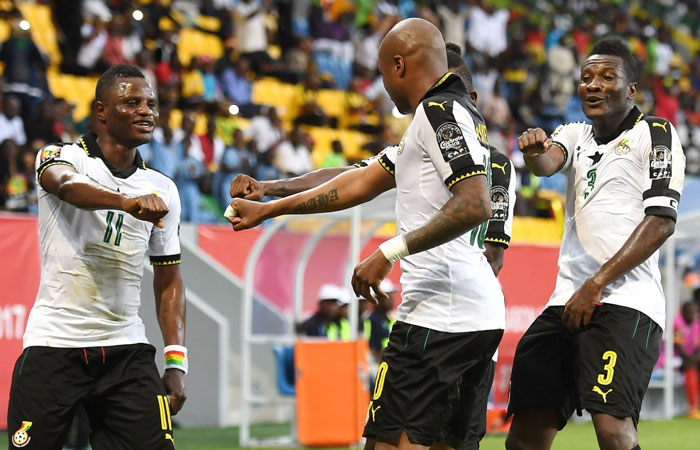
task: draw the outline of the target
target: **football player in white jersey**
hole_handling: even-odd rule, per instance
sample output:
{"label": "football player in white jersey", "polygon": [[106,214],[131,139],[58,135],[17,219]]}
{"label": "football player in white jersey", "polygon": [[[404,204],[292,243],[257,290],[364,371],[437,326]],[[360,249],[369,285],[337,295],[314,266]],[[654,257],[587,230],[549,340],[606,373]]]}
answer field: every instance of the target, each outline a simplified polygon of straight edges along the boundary
{"label": "football player in white jersey", "polygon": [[[449,390],[460,380],[470,378],[476,384],[486,376],[505,325],[505,309],[499,285],[483,253],[487,222],[491,215],[489,188],[490,154],[483,121],[459,77],[448,72],[445,44],[438,29],[423,19],[407,19],[399,23],[387,34],[379,48],[379,67],[386,88],[401,113],[416,113],[400,145],[389,149],[367,166],[344,172],[321,186],[286,198],[265,203],[236,199],[231,204],[239,216],[230,219],[235,231],[250,228],[267,218],[290,213],[303,214],[345,209],[367,201],[392,188],[397,187],[396,205],[398,236],[387,241],[355,268],[352,284],[357,295],[370,299],[387,296],[379,287],[396,260],[401,260],[403,300],[379,368],[364,435],[377,441],[376,448],[426,448],[443,438],[447,447],[457,447],[464,441],[468,426],[463,409],[447,411]],[[450,424],[448,433],[444,433],[446,421]]]}
{"label": "football player in white jersey", "polygon": [[[37,155],[36,167],[38,180],[41,278],[36,300],[30,313],[24,339],[24,349],[14,368],[10,397],[8,419],[10,448],[61,450],[78,404],[83,404],[91,422],[91,445],[94,450],[174,449],[171,414],[179,412],[185,400],[185,375],[187,368],[184,289],[179,270],[180,256],[179,229],[180,199],[173,181],[146,167],[135,147],[150,141],[158,115],[156,97],[141,71],[134,66],[118,65],[104,72],[96,86],[95,127],[75,144],[46,145]],[[166,370],[161,379],[154,361],[155,349],[146,340],[144,326],[138,315],[143,264],[147,252],[154,267],[154,287],[157,315],[165,344]]]}
{"label": "football player in white jersey", "polygon": [[525,333],[517,347],[512,373],[509,412],[514,418],[506,443],[508,449],[548,449],[574,410],[586,409],[591,413],[599,447],[608,450],[639,449],[636,428],[642,401],[654,364],[658,360],[665,317],[665,302],[658,265],[658,249],[673,232],[683,183],[685,160],[677,133],[669,120],[643,115],[634,103],[637,86],[637,62],[626,43],[618,38],[605,38],[596,44],[582,67],[578,89],[583,111],[592,123],[572,123],[561,126],[548,138],[542,129],[529,129],[517,140],[528,166],[536,176],[548,176],[560,171],[568,176],[565,229],[559,259],[556,287],[546,308]]}

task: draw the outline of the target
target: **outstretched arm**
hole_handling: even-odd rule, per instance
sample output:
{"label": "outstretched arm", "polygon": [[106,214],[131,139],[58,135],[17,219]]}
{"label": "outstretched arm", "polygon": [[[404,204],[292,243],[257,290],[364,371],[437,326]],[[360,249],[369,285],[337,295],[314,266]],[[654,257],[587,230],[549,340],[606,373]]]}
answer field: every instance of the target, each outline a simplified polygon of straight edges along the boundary
{"label": "outstretched arm", "polygon": [[315,188],[292,196],[266,203],[260,203],[239,199],[234,199],[231,205],[237,212],[237,217],[228,220],[232,223],[235,232],[253,227],[270,218],[286,214],[308,214],[335,211],[349,208],[368,201],[395,186],[394,178],[377,162],[368,166],[348,171]]}
{"label": "outstretched arm", "polygon": [[600,302],[602,292],[605,287],[636,267],[650,257],[673,233],[675,229],[675,223],[673,218],[648,215],[643,220],[636,228],[628,239],[613,257],[601,266],[599,270],[586,280],[580,288],[572,295],[571,299],[567,302],[563,316],[563,321],[571,331],[576,332],[588,326],[596,305]]}
{"label": "outstretched arm", "polygon": [[267,195],[278,197],[285,197],[314,188],[330,180],[344,172],[355,167],[349,166],[338,168],[324,168],[313,171],[297,177],[277,180],[259,181],[245,174],[240,174],[235,177],[231,185],[230,194],[232,198],[243,198],[249,200],[260,200]]}
{"label": "outstretched arm", "polygon": [[[185,346],[185,330],[186,310],[185,291],[178,264],[160,266],[154,265],[154,279],[153,286],[156,302],[156,311],[165,346],[174,345]],[[170,408],[174,416],[181,409],[186,399],[185,386],[185,373],[178,369],[166,369],[163,376],[163,381],[167,393],[170,397]]]}
{"label": "outstretched arm", "polygon": [[109,209],[125,211],[138,219],[151,222],[160,227],[164,226],[161,219],[168,213],[168,209],[164,202],[157,195],[151,194],[135,197],[130,197],[103,186],[75,170],[72,166],[64,164],[54,164],[40,172],[39,182],[47,192],[80,209],[92,210]]}
{"label": "outstretched arm", "polygon": [[534,175],[539,176],[550,176],[557,172],[562,166],[564,162],[564,150],[558,145],[552,142],[541,128],[534,129],[530,128],[519,137],[517,142],[520,150],[524,153],[524,159],[527,166]]}
{"label": "outstretched arm", "polygon": [[[405,241],[406,254],[413,254],[427,250],[454,239],[489,219],[491,215],[491,204],[486,176],[474,176],[456,184],[452,188],[452,196],[434,216],[424,225],[392,239],[386,243]],[[387,295],[379,287],[382,280],[388,275],[396,259],[385,255],[383,244],[372,255],[357,266],[354,271],[352,281],[353,288],[356,294],[372,301],[377,302],[370,289],[374,290],[378,297],[383,298]]]}

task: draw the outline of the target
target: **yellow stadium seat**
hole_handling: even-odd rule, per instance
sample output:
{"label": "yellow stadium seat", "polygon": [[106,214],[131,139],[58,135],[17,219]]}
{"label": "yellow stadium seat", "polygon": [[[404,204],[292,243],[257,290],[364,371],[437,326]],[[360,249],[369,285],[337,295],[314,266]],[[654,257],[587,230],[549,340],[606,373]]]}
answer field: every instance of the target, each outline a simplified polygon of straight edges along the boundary
{"label": "yellow stadium seat", "polygon": [[185,66],[189,64],[193,56],[209,56],[215,59],[220,58],[223,54],[223,45],[218,37],[214,35],[190,28],[183,28],[180,33],[180,38],[177,45],[177,50],[180,61]]}
{"label": "yellow stadium seat", "polygon": [[197,26],[205,30],[212,32],[218,32],[221,27],[221,22],[217,17],[207,16],[201,15],[197,17],[196,22]]}
{"label": "yellow stadium seat", "polygon": [[9,39],[11,28],[10,23],[4,20],[0,20],[0,42],[3,42]]}
{"label": "yellow stadium seat", "polygon": [[328,90],[324,89],[319,91],[317,97],[317,101],[319,105],[324,111],[328,115],[336,117],[341,117],[345,114],[346,108],[346,92],[339,90]]}
{"label": "yellow stadium seat", "polygon": [[252,103],[276,107],[281,118],[285,121],[289,121],[293,119],[296,113],[295,108],[294,101],[297,91],[301,88],[297,85],[282,82],[273,78],[264,78],[254,82],[252,88]]}
{"label": "yellow stadium seat", "polygon": [[30,30],[33,40],[40,49],[48,55],[52,64],[59,64],[61,57],[57,43],[57,34],[52,22],[50,6],[31,2],[21,2],[17,4],[23,16],[29,22],[31,26]]}

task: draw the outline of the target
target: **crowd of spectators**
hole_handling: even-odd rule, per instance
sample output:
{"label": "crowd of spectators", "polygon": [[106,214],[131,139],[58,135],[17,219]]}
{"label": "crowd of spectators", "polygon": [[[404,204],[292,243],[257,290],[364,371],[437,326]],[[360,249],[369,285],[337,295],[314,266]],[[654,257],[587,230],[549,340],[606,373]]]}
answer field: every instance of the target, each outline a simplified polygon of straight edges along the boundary
{"label": "crowd of spectators", "polygon": [[[459,44],[471,69],[492,145],[510,156],[518,172],[518,205],[515,214],[550,216],[550,198],[542,192],[564,192],[561,178],[540,179],[529,174],[516,147],[516,138],[525,128],[539,126],[550,132],[560,123],[584,119],[576,92],[579,68],[594,41],[611,32],[626,37],[643,68],[637,100],[644,112],[668,118],[676,126],[686,153],[688,174],[700,174],[700,20],[691,0],[607,1],[583,0],[520,1],[320,0],[57,0],[36,2],[50,5],[61,59],[53,62],[35,43],[21,13],[11,1],[0,17],[11,29],[0,50],[4,70],[0,87],[0,208],[16,211],[35,211],[36,203],[32,162],[37,149],[48,142],[72,142],[91,125],[89,117],[74,123],[73,105],[49,92],[46,71],[55,70],[80,76],[96,76],[112,64],[137,63],[158,93],[161,115],[152,143],[140,149],[145,162],[176,180],[182,196],[184,221],[209,222],[220,220],[222,208],[229,202],[228,185],[235,175],[243,172],[261,180],[301,174],[315,168],[312,156],[318,144],[306,130],[309,126],[359,131],[368,134],[367,155],[398,141],[407,120],[398,120],[376,69],[378,45],[386,32],[403,17],[422,17],[441,27],[446,41]],[[253,102],[253,84],[264,76],[299,85],[291,112]],[[187,27],[210,34],[220,41],[223,49],[220,59],[203,53],[185,61],[178,53],[178,43]],[[352,163],[341,140],[335,140],[316,164],[331,167]],[[320,98],[322,88],[344,89],[342,114],[330,114]],[[216,27],[205,26],[206,18],[214,20]]]}

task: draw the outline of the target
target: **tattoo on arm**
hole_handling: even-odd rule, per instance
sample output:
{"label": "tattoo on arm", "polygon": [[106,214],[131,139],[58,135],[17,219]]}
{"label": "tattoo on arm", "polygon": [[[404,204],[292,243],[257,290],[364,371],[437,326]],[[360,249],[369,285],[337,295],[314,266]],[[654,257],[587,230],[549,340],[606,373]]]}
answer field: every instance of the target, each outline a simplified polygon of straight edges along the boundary
{"label": "tattoo on arm", "polygon": [[458,237],[488,219],[491,215],[490,201],[485,177],[474,177],[479,179],[461,181],[453,187],[453,195],[437,213],[424,225],[409,232],[405,236],[407,246],[411,254],[417,253],[435,247]]}
{"label": "tattoo on arm", "polygon": [[303,214],[313,212],[320,208],[324,208],[339,199],[337,188],[334,188],[326,193],[322,193],[305,201],[298,204],[292,211],[293,214]]}

